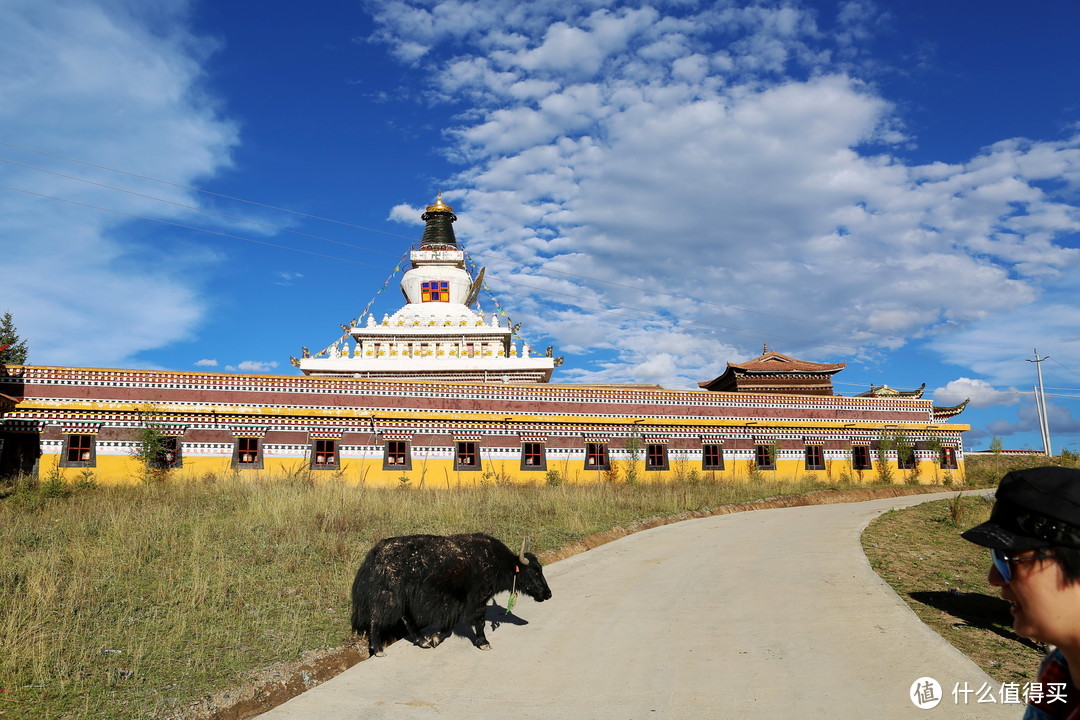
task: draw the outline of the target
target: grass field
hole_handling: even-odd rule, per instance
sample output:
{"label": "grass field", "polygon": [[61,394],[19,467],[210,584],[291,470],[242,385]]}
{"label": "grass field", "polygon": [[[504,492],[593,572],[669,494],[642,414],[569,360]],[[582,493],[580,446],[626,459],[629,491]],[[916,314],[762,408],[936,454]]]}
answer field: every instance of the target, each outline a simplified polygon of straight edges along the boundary
{"label": "grass field", "polygon": [[350,641],[347,592],[356,567],[376,538],[399,534],[485,531],[515,544],[526,534],[537,553],[565,546],[588,536],[639,521],[763,498],[840,487],[815,483],[723,483],[490,486],[436,491],[407,488],[379,490],[333,482],[313,482],[303,475],[272,480],[246,480],[239,477],[174,480],[127,487],[20,483],[0,503],[0,718],[85,719],[161,717],[215,691],[235,685],[252,670],[294,660],[307,650],[341,646]]}

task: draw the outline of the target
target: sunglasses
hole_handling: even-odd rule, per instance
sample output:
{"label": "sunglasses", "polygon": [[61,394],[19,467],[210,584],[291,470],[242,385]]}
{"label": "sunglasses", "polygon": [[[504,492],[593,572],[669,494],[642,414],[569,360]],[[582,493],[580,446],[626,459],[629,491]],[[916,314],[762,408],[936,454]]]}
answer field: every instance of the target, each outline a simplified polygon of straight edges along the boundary
{"label": "sunglasses", "polygon": [[1011,582],[1013,575],[1013,567],[1015,563],[1027,562],[1031,562],[1053,558],[1054,556],[1052,552],[1043,550],[1030,555],[1017,557],[1008,554],[1003,551],[991,548],[990,553],[993,564],[1003,579],[1006,583]]}

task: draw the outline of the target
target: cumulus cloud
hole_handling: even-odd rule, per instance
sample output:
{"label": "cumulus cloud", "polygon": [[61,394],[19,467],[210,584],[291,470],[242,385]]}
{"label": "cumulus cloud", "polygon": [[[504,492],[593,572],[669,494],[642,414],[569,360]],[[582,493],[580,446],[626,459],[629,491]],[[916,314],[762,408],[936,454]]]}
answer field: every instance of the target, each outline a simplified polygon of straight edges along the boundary
{"label": "cumulus cloud", "polygon": [[[912,141],[891,101],[863,79],[860,44],[889,19],[870,2],[845,2],[834,19],[779,2],[673,12],[647,7],[616,9],[543,0],[527,4],[480,0],[468,26],[436,22],[443,4],[402,0],[376,9],[377,38],[430,71],[433,90],[470,98],[470,108],[448,132],[450,155],[465,165],[457,178],[460,237],[488,267],[489,283],[510,292],[530,325],[568,352],[604,351],[602,370],[579,373],[582,380],[651,380],[682,387],[718,375],[720,360],[758,355],[762,343],[810,359],[860,358],[920,341],[993,384],[1013,377],[1004,367],[1018,358],[1018,337],[1003,333],[992,342],[973,339],[1001,326],[1021,328],[1039,308],[1050,307],[1049,285],[1061,298],[1076,292],[1078,253],[1066,240],[1080,230],[1080,213],[1070,192],[1080,176],[1080,133],[1058,141],[1002,140],[962,162],[911,164],[902,151]],[[721,355],[695,355],[679,345],[684,337],[703,335]],[[981,403],[993,395],[967,379]],[[956,380],[940,390],[946,396],[965,387]],[[1074,312],[1065,301],[1058,311],[1064,320]]]}
{"label": "cumulus cloud", "polygon": [[215,359],[201,359],[193,363],[198,367],[217,367],[219,362]]}
{"label": "cumulus cloud", "polygon": [[[164,0],[149,6],[117,0],[60,0],[48,3],[16,0],[5,4],[0,63],[7,71],[0,75],[0,119],[6,139],[22,146],[187,185],[227,167],[237,131],[201,90],[201,63],[213,48],[185,27],[186,1]],[[3,157],[23,164],[0,163],[0,183],[14,189],[0,190],[0,236],[26,239],[5,245],[5,264],[21,269],[4,277],[4,295],[40,362],[50,364],[133,364],[132,355],[189,337],[206,310],[192,277],[215,258],[212,253],[180,244],[173,246],[167,267],[161,263],[160,246],[166,236],[159,227],[149,231],[122,215],[80,207],[44,197],[51,196],[132,214],[175,219],[190,211],[47,174],[26,166],[34,165],[191,205],[200,203],[190,192],[171,186],[143,187],[137,180],[10,146],[3,146]],[[80,329],[76,343],[68,333],[56,332],[57,324]]]}
{"label": "cumulus cloud", "polygon": [[424,211],[424,208],[415,208],[407,204],[398,204],[391,209],[387,219],[392,221],[422,226],[423,222],[420,218]]}
{"label": "cumulus cloud", "polygon": [[933,390],[932,394],[936,403],[943,405],[956,405],[968,399],[972,408],[983,408],[998,405],[1009,405],[1016,404],[1020,399],[1020,394],[1016,390],[1002,391],[996,389],[984,380],[961,377]]}

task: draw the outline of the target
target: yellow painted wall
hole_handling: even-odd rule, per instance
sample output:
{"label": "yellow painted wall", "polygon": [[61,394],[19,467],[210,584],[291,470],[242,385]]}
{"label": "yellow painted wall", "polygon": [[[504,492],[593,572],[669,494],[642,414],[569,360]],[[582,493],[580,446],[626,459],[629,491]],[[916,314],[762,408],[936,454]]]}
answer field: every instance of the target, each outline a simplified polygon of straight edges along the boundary
{"label": "yellow painted wall", "polygon": [[[486,484],[547,484],[547,471],[521,471],[517,460],[482,460],[480,471],[459,471],[454,469],[452,459],[438,458],[424,459],[420,453],[414,453],[411,470],[384,470],[381,459],[342,459],[340,470],[309,470],[309,461],[302,458],[265,458],[263,470],[232,470],[229,458],[184,457],[182,468],[168,470],[164,477],[198,479],[211,475],[230,475],[234,473],[253,478],[278,478],[308,476],[316,480],[336,480],[379,487],[444,488],[470,487]],[[813,480],[824,484],[839,482],[846,476],[852,482],[880,482],[879,462],[875,457],[872,470],[853,471],[849,461],[826,460],[826,470],[808,471],[801,460],[778,460],[776,470],[756,470],[752,460],[728,457],[723,470],[701,470],[700,460],[672,461],[667,471],[646,471],[643,460],[637,460],[636,482],[715,480],[744,482],[754,479],[789,482]],[[59,454],[45,454],[40,457],[39,476],[42,480],[57,472],[69,483],[91,478],[99,484],[110,485],[141,482],[145,474],[142,464],[130,456],[98,454],[95,468],[59,468]],[[585,469],[580,459],[548,461],[548,471],[557,471],[562,481],[573,484],[601,482],[626,483],[630,460],[612,459],[612,471]],[[943,470],[936,461],[921,460],[915,472],[899,469],[895,461],[888,461],[893,484],[908,484],[914,476],[919,484],[942,484],[948,477],[954,485],[963,483],[964,471],[962,459],[957,469]]]}

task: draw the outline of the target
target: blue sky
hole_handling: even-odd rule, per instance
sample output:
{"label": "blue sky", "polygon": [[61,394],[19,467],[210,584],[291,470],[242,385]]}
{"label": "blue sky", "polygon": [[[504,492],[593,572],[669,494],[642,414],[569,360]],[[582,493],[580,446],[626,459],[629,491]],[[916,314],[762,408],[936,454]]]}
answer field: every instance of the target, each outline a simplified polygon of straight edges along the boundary
{"label": "blue sky", "polygon": [[855,394],[875,383],[910,389],[924,383],[938,405],[969,399],[967,448],[986,448],[995,434],[1010,448],[1041,447],[1032,399],[1034,347],[1042,354],[1054,448],[1080,449],[1080,101],[1075,75],[1080,7],[1070,0],[1049,0],[1023,7],[1004,2],[656,2],[550,1],[256,3],[162,0],[6,0],[0,23],[0,220],[0,311],[10,310],[36,364],[293,373],[288,357],[327,346],[371,300],[378,316],[402,304],[395,283],[377,293],[421,228],[419,214],[441,188],[460,218],[455,228],[525,341],[567,358],[554,379],[564,382],[642,382],[689,388],[768,348],[809,360],[848,363],[835,380],[838,393]]}

